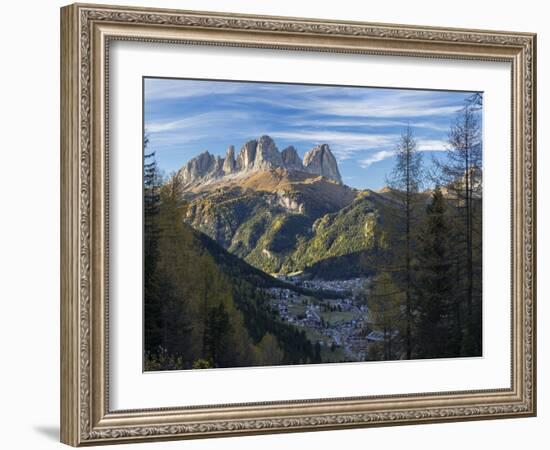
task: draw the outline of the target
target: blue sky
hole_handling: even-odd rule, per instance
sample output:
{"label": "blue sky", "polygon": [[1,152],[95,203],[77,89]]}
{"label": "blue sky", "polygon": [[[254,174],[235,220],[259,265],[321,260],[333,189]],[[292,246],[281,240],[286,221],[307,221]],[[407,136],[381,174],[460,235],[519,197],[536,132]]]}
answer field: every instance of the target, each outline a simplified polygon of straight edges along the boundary
{"label": "blue sky", "polygon": [[165,174],[176,171],[189,160],[205,150],[223,156],[229,145],[234,145],[237,153],[245,142],[265,134],[272,136],[280,150],[293,144],[301,156],[315,145],[325,143],[329,145],[337,160],[345,184],[358,188],[379,189],[385,185],[385,179],[395,163],[395,149],[404,128],[409,124],[416,137],[418,149],[424,153],[424,160],[428,165],[433,157],[444,158],[449,128],[470,92],[436,91],[358,87],[336,87],[332,86],[173,79],[144,78],[144,129],[150,140],[148,151],[155,151],[158,165]]}

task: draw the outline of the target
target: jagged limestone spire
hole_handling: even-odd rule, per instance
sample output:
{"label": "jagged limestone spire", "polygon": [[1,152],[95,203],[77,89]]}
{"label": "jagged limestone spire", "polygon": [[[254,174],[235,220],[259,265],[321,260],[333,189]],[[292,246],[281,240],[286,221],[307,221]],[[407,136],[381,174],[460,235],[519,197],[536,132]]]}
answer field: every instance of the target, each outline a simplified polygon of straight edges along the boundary
{"label": "jagged limestone spire", "polygon": [[244,144],[236,158],[234,145],[230,145],[227,150],[225,158],[212,155],[207,150],[191,160],[181,169],[179,173],[184,183],[192,184],[219,178],[229,175],[257,171],[266,171],[278,168],[283,168],[289,171],[299,171],[322,176],[342,184],[342,180],[336,160],[327,144],[318,145],[306,153],[302,162],[294,146],[288,146],[280,153],[273,139],[267,135],[263,135],[257,140],[250,140]]}
{"label": "jagged limestone spire", "polygon": [[342,179],[339,171],[337,162],[330,149],[327,143],[317,146],[305,153],[303,163],[306,170],[311,173],[320,175],[338,182],[338,183],[342,184]]}

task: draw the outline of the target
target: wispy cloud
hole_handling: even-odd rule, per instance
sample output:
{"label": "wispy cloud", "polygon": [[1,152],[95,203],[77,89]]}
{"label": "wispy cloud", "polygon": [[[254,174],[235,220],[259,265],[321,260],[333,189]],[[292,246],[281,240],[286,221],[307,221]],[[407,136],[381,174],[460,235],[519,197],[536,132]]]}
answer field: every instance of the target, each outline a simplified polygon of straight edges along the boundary
{"label": "wispy cloud", "polygon": [[419,151],[446,151],[448,147],[448,143],[446,140],[438,139],[426,139],[424,140],[418,140],[417,147]]}
{"label": "wispy cloud", "polygon": [[414,129],[416,128],[427,129],[438,131],[447,131],[449,128],[449,124],[440,124],[438,120],[430,121],[415,121],[393,120],[362,118],[328,119],[319,118],[317,119],[301,120],[293,121],[291,126],[298,127],[314,127],[318,128],[322,127],[347,128],[361,127],[382,128],[404,127],[409,126]]}
{"label": "wispy cloud", "polygon": [[[288,93],[288,84],[273,84],[249,82],[221,82],[204,80],[182,79],[146,78],[144,85],[145,99],[149,102],[168,100],[187,99],[195,97],[214,96],[232,96],[239,94],[234,100],[240,103],[257,103],[275,101]],[[310,85],[292,85],[298,95],[325,94],[326,87]]]}
{"label": "wispy cloud", "polygon": [[438,116],[455,113],[459,110],[459,107],[452,105],[438,105],[431,101],[427,100],[415,101],[407,103],[403,102],[389,100],[383,104],[368,100],[361,102],[350,100],[331,100],[319,99],[314,102],[314,107],[325,113],[340,116],[373,117],[378,118],[398,118],[409,117],[414,118],[430,116]]}
{"label": "wispy cloud", "polygon": [[307,130],[299,131],[280,131],[274,130],[267,133],[272,136],[299,141],[310,141],[318,143],[337,142],[357,143],[366,148],[373,146],[385,145],[393,141],[399,135],[395,134],[374,134],[358,132],[356,133],[350,132],[328,131]]}
{"label": "wispy cloud", "polygon": [[203,81],[193,80],[159,79],[153,78],[147,78],[144,84],[144,92],[146,101],[151,102],[163,100],[169,100],[216,95],[233,94],[245,91],[244,87],[237,83],[219,83],[215,82],[207,83]]}
{"label": "wispy cloud", "polygon": [[[391,150],[385,149],[374,152],[365,158],[358,159],[358,161],[361,167],[365,169],[370,167],[373,163],[379,162],[392,157],[396,154],[396,149]],[[421,152],[429,151],[432,152],[439,152],[446,151],[447,147],[447,142],[443,140],[420,140],[417,144],[417,150]]]}
{"label": "wispy cloud", "polygon": [[176,130],[197,130],[208,129],[211,131],[219,127],[225,127],[234,126],[235,121],[244,121],[250,119],[250,115],[245,111],[241,111],[237,112],[233,111],[216,111],[187,116],[180,119],[174,120],[171,118],[163,120],[146,122],[146,133],[159,133],[168,132]]}
{"label": "wispy cloud", "polygon": [[391,145],[400,136],[396,134],[374,134],[359,132],[355,133],[351,132],[327,131],[305,130],[301,131],[270,131],[268,134],[276,139],[279,138],[287,139],[297,143],[303,142],[312,143],[315,145],[328,143],[338,160],[345,160],[351,158],[355,153]]}
{"label": "wispy cloud", "polygon": [[307,96],[293,95],[295,96],[281,95],[275,90],[273,95],[260,95],[249,92],[237,100],[242,103],[264,104],[303,112],[307,115],[367,118],[376,119],[409,118],[414,119],[422,117],[439,117],[457,112],[463,105],[459,98],[449,102],[448,96],[434,91],[422,91],[387,89],[342,88],[328,87],[316,91]]}
{"label": "wispy cloud", "polygon": [[375,163],[391,157],[395,155],[395,150],[382,150],[377,152],[376,152],[366,158],[361,159],[358,161],[361,167],[365,169],[370,167],[371,165]]}

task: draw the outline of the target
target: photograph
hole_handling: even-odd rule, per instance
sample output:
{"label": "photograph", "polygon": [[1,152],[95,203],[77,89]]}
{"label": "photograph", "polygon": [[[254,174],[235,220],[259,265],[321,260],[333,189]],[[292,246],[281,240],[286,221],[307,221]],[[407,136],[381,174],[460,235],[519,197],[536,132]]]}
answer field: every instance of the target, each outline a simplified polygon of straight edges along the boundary
{"label": "photograph", "polygon": [[177,370],[476,357],[483,357],[482,316],[483,92],[203,79],[142,77],[143,98],[143,370],[147,372]]}

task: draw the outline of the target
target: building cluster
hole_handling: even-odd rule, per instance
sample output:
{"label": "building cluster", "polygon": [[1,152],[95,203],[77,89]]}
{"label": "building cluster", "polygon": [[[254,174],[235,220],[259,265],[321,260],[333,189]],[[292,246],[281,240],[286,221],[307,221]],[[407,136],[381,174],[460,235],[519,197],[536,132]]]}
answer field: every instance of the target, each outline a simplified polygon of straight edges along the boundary
{"label": "building cluster", "polygon": [[282,288],[278,287],[269,289],[272,308],[278,313],[280,320],[304,329],[314,331],[316,335],[322,335],[325,339],[318,339],[319,344],[333,349],[337,348],[343,350],[347,360],[361,361],[366,359],[367,344],[369,331],[367,316],[368,309],[360,295],[367,278],[357,278],[346,280],[302,280],[298,277],[287,277],[280,277],[285,281],[310,290],[318,290],[341,293],[345,293],[343,298],[325,299],[318,299],[295,291],[290,288]]}

